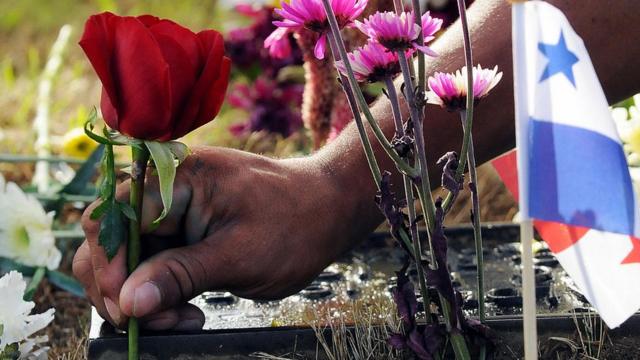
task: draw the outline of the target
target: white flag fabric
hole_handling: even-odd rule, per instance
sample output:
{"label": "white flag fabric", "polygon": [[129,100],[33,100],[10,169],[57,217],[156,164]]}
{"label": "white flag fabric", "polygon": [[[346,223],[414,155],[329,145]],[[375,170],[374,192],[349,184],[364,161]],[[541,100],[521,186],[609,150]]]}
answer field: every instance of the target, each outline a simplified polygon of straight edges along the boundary
{"label": "white flag fabric", "polygon": [[514,5],[514,77],[516,93],[516,113],[521,166],[519,177],[523,183],[523,212],[528,218],[564,224],[581,232],[582,236],[559,242],[546,239],[564,268],[610,328],[617,327],[640,308],[640,235],[640,211],[623,149],[604,94],[582,39],[575,32],[561,11],[543,1],[530,1]]}

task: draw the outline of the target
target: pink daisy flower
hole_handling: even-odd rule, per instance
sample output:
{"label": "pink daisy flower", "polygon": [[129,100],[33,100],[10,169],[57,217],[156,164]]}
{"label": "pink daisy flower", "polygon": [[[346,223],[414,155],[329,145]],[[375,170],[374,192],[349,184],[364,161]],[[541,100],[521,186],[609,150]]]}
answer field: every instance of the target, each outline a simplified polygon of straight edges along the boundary
{"label": "pink daisy flower", "polygon": [[[427,93],[428,102],[439,105],[451,111],[461,111],[466,109],[467,83],[467,73],[466,66],[454,73],[445,73],[437,72],[427,80],[429,89]],[[502,77],[502,72],[498,72],[498,67],[496,66],[492,69],[484,69],[479,65],[473,69],[473,95],[476,102],[485,97],[500,81]]]}
{"label": "pink daisy flower", "polygon": [[420,26],[415,23],[414,12],[404,12],[399,15],[394,12],[377,12],[363,22],[355,21],[356,26],[372,40],[381,44],[391,51],[405,51],[411,49],[415,49],[431,56],[438,56],[435,52],[425,45],[427,43],[435,38],[434,34],[439,31],[442,25],[441,19],[431,17],[429,12],[425,13],[422,18],[422,25],[424,40],[423,44],[416,43],[421,30]]}
{"label": "pink daisy flower", "polygon": [[[289,4],[283,1],[281,9],[274,10],[284,20],[272,22],[277,26],[281,28],[288,28],[292,31],[297,31],[303,29],[307,29],[319,33],[320,35],[314,51],[316,58],[323,59],[326,50],[327,34],[330,30],[326,14],[321,0],[291,0]],[[368,0],[331,0],[331,5],[340,26],[342,28],[351,26],[356,18],[361,15],[367,6]]]}
{"label": "pink daisy flower", "polygon": [[271,56],[276,59],[284,59],[288,58],[291,54],[292,50],[289,35],[290,32],[288,28],[278,28],[270,34],[264,41],[264,46],[268,49]]}
{"label": "pink daisy flower", "polygon": [[[353,69],[356,79],[362,82],[377,82],[383,80],[388,76],[394,76],[400,72],[399,60],[397,53],[391,52],[379,43],[370,42],[348,54],[348,57]],[[346,69],[344,61],[337,61],[336,66],[340,72],[346,75]]]}

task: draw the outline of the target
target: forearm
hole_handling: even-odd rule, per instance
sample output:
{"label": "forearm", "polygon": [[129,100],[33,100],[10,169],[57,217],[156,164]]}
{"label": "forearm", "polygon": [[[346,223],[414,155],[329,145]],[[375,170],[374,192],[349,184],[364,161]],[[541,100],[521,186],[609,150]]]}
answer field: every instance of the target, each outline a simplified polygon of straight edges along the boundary
{"label": "forearm", "polygon": [[[475,63],[490,67],[497,65],[504,74],[503,80],[476,109],[473,131],[477,161],[482,164],[514,146],[513,92],[511,40],[511,8],[506,0],[477,0],[468,12]],[[633,94],[640,83],[640,74],[636,62],[640,55],[640,47],[633,35],[640,33],[640,23],[633,14],[637,13],[637,6],[633,0],[618,1],[614,3],[592,0],[578,2],[569,0],[556,0],[551,2],[565,13],[576,30],[584,39],[610,103],[619,101]],[[375,226],[381,219],[378,209],[371,205],[376,190],[358,136],[357,129],[352,125],[335,141],[318,154],[330,167],[332,172],[343,179],[347,194],[370,205],[363,215],[371,218],[369,226]],[[457,115],[432,106],[427,106],[424,127],[431,182],[434,187],[439,186],[441,170],[435,167],[435,161],[447,151],[460,151],[462,136],[462,129]],[[433,44],[433,49],[441,55],[436,58],[428,58],[427,75],[436,71],[452,72],[464,66],[463,45],[460,27],[457,22]],[[383,96],[371,109],[389,139],[393,136],[394,128],[389,100]],[[394,183],[399,186],[402,182],[394,165],[369,131],[377,159],[382,170],[388,170],[395,174]]]}

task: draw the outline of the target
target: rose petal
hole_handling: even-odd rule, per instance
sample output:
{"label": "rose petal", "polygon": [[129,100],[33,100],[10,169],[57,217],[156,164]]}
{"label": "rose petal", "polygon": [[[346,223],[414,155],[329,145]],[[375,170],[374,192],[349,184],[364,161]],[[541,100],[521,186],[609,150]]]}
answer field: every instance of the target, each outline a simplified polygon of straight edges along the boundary
{"label": "rose petal", "polygon": [[141,22],[148,28],[162,21],[161,19],[155,16],[144,14],[146,15],[137,16],[136,18]]}
{"label": "rose petal", "polygon": [[167,134],[171,123],[170,100],[170,84],[169,67],[165,61],[157,42],[142,22],[132,17],[123,17],[118,19],[114,34],[115,41],[114,52],[111,58],[111,67],[117,94],[119,94],[119,104],[115,106],[119,111],[119,130],[126,135],[141,139],[157,139]]}
{"label": "rose petal", "polygon": [[161,34],[171,38],[179,45],[182,47],[186,54],[186,58],[193,63],[194,68],[198,69],[202,66],[199,46],[197,36],[194,32],[180,25],[169,20],[161,20],[149,27],[149,28],[154,36]]}
{"label": "rose petal", "polygon": [[205,59],[203,68],[183,112],[181,121],[177,122],[174,127],[172,138],[177,138],[181,137],[190,131],[208,122],[216,115],[220,108],[224,99],[228,83],[228,78],[230,70],[230,60],[224,56],[224,46],[222,36],[217,32],[213,30],[199,32],[197,35],[200,46],[202,59]]}
{"label": "rose petal", "polygon": [[[92,16],[86,21],[84,32],[82,38],[79,43],[95,70],[103,86],[105,91],[102,96],[109,98],[108,103],[112,105],[112,110],[116,110],[113,106],[117,106],[118,100],[116,89],[111,71],[110,62],[114,49],[114,34],[113,27],[118,18],[115,15],[108,12]],[[113,128],[118,128],[118,117],[116,111],[108,111],[109,116],[104,115],[104,108],[103,115],[108,125]]]}

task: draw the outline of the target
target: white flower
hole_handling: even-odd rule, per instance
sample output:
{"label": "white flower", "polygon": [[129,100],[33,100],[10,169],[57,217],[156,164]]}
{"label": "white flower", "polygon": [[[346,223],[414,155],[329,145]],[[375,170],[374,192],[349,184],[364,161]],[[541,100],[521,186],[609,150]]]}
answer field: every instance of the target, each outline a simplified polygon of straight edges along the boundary
{"label": "white flower", "polygon": [[622,141],[623,141],[625,151],[628,155],[628,161],[630,166],[636,167],[640,166],[640,110],[638,107],[640,103],[640,94],[633,97],[635,106],[631,106],[628,110],[622,107],[612,108],[611,112],[617,127],[618,132]]}
{"label": "white flower", "polygon": [[55,270],[59,265],[61,258],[61,252],[55,247],[55,239],[52,231],[53,213],[46,213],[39,202],[33,197],[27,195],[14,183],[5,183],[4,179],[0,174],[0,256],[9,258],[27,266],[46,267],[51,270]]}
{"label": "white flower", "polygon": [[31,338],[25,340],[19,344],[19,354],[20,352],[19,360],[48,360],[48,350],[51,348],[45,344],[48,342],[48,336],[44,335],[42,336],[38,336]]}
{"label": "white flower", "polygon": [[[31,335],[47,326],[54,319],[54,308],[50,309],[43,313],[39,314],[29,315],[35,305],[34,302],[27,302],[22,299],[26,288],[26,283],[23,278],[21,273],[13,271],[0,278],[0,316],[0,353],[4,349],[6,345],[25,342]],[[40,339],[37,338],[29,343],[21,344],[24,350],[32,350]]]}

